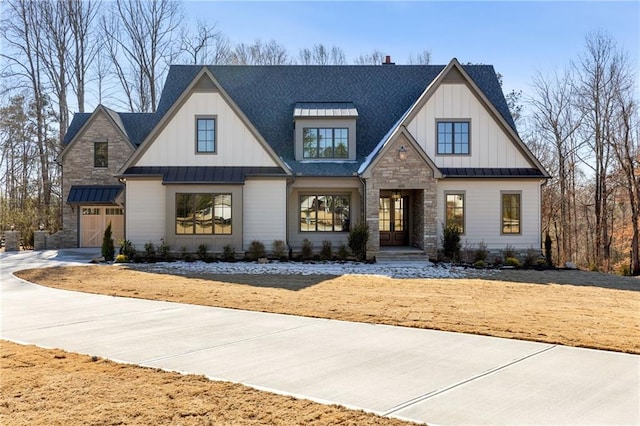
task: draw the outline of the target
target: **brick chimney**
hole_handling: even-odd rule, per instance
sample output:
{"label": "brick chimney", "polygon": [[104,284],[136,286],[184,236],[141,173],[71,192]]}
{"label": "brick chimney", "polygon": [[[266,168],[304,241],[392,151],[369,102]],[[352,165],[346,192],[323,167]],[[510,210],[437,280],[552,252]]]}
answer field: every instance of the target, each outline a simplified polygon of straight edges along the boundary
{"label": "brick chimney", "polygon": [[390,55],[386,55],[385,58],[385,62],[384,60],[383,65],[395,65],[395,63],[393,62],[391,62],[391,57]]}

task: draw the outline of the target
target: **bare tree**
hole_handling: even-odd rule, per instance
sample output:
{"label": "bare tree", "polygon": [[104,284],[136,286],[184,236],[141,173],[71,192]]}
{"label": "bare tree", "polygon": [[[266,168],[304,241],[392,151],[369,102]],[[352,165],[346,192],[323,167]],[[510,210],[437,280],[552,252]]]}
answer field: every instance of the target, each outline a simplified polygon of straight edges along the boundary
{"label": "bare tree", "polygon": [[540,136],[554,154],[557,167],[556,179],[559,187],[559,217],[555,224],[557,232],[556,244],[559,256],[559,260],[563,265],[566,261],[575,259],[575,251],[572,243],[573,229],[573,223],[571,215],[571,199],[568,194],[569,182],[573,179],[570,175],[575,169],[570,166],[571,160],[574,156],[576,148],[572,143],[581,124],[581,117],[575,112],[573,86],[571,73],[567,70],[563,76],[556,75],[546,78],[539,74],[534,78],[533,87],[534,95],[529,101],[533,111],[533,120]]}
{"label": "bare tree", "polygon": [[69,19],[71,29],[73,54],[69,56],[71,57],[69,66],[71,77],[70,79],[71,85],[76,95],[78,110],[81,113],[85,112],[85,98],[87,79],[87,75],[92,63],[96,57],[99,45],[97,42],[98,37],[93,37],[96,29],[94,26],[98,11],[101,5],[100,1],[88,0],[67,0],[65,4]]}
{"label": "bare tree", "polygon": [[385,56],[380,50],[374,49],[371,53],[362,55],[360,55],[354,60],[354,64],[359,65],[382,65],[385,58]]}
{"label": "bare tree", "polygon": [[617,48],[612,38],[604,33],[592,33],[586,37],[586,51],[574,65],[577,77],[576,88],[579,99],[578,105],[584,117],[583,135],[593,154],[593,162],[588,159],[584,163],[593,170],[595,183],[594,201],[595,223],[595,259],[598,266],[610,271],[611,265],[611,237],[613,214],[610,202],[613,194],[609,186],[613,163],[613,155],[611,147],[612,125],[615,121],[615,97],[620,85],[627,80],[629,71],[624,55]]}
{"label": "bare tree", "polygon": [[129,0],[116,0],[109,16],[102,21],[101,29],[106,37],[107,48],[114,65],[115,70],[124,92],[128,98],[128,103],[130,110],[143,112],[155,111],[159,94],[159,87],[171,60],[178,50],[176,30],[182,21],[181,4],[170,0],[145,1]]}
{"label": "bare tree", "polygon": [[431,52],[428,50],[423,50],[415,55],[411,54],[408,59],[408,64],[411,65],[429,65],[431,62]]}
{"label": "bare tree", "polygon": [[333,46],[329,49],[322,44],[315,44],[311,49],[307,48],[300,49],[299,54],[299,60],[302,65],[342,65],[346,64],[346,58],[344,52],[338,46]]}
{"label": "bare tree", "polygon": [[275,40],[265,43],[258,39],[254,43],[249,45],[241,43],[236,46],[232,54],[230,63],[240,65],[284,65],[289,64],[287,49]]}
{"label": "bare tree", "polygon": [[231,56],[231,50],[229,40],[222,32],[217,29],[215,24],[211,25],[199,20],[195,33],[191,33],[184,28],[181,32],[180,39],[181,41],[180,50],[186,58],[186,62],[193,64],[226,64],[230,62]]}

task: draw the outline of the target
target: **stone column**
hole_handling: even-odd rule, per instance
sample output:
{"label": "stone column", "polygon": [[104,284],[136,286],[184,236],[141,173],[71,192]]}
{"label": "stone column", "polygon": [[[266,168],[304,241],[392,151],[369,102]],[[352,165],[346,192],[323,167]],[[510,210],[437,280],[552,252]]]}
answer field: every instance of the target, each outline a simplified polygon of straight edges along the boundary
{"label": "stone column", "polygon": [[38,230],[34,232],[34,250],[43,250],[47,248],[46,243],[47,231],[44,231]]}
{"label": "stone column", "polygon": [[5,252],[14,251],[19,251],[20,231],[5,231]]}

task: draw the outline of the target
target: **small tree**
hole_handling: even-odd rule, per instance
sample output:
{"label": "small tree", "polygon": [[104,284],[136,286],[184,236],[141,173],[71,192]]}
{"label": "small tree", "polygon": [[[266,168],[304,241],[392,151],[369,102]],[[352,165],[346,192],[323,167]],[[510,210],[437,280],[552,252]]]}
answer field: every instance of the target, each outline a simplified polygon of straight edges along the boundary
{"label": "small tree", "polygon": [[114,243],[112,236],[112,230],[111,223],[110,221],[105,230],[103,238],[102,247],[102,255],[106,261],[114,261],[115,250]]}
{"label": "small tree", "polygon": [[459,227],[454,225],[449,225],[451,226],[446,226],[443,230],[443,235],[442,239],[443,247],[443,252],[446,258],[456,261],[460,258],[460,252],[461,246],[460,237],[461,233]]}
{"label": "small tree", "polygon": [[357,261],[366,260],[366,250],[367,244],[369,237],[369,226],[365,223],[358,223],[353,227],[349,233],[348,240],[348,245],[355,257]]}
{"label": "small tree", "polygon": [[547,231],[545,238],[545,255],[546,265],[549,269],[554,267],[552,257],[552,241],[550,236],[548,232]]}

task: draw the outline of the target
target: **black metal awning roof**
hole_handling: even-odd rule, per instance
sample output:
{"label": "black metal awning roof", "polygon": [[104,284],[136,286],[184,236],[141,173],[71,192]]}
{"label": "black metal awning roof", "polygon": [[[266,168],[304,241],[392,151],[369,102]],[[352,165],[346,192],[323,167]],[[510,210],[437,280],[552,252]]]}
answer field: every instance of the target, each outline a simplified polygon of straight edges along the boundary
{"label": "black metal awning roof", "polygon": [[124,187],[121,185],[89,185],[85,186],[79,185],[72,186],[67,199],[68,204],[84,205],[107,204],[115,204],[116,199]]}
{"label": "black metal awning roof", "polygon": [[183,166],[161,167],[150,166],[148,167],[132,167],[126,170],[120,177],[124,178],[129,177],[162,177],[164,184],[195,183],[203,184],[207,183],[214,184],[220,183],[231,184],[243,184],[247,176],[278,176],[285,177],[287,176],[283,169],[279,167],[237,167],[227,166],[223,167],[207,166]]}
{"label": "black metal awning roof", "polygon": [[475,177],[482,178],[502,178],[506,177],[519,178],[545,178],[544,174],[539,170],[534,168],[439,168],[445,178],[471,178]]}

